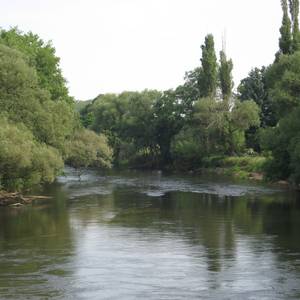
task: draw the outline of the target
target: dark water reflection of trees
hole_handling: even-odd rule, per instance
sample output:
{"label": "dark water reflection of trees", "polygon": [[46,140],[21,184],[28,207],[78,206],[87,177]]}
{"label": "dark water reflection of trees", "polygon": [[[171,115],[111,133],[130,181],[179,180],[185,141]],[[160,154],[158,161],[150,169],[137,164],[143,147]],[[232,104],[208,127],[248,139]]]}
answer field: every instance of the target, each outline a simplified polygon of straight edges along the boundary
{"label": "dark water reflection of trees", "polygon": [[67,287],[76,270],[75,266],[78,247],[81,243],[81,235],[92,228],[96,231],[117,229],[117,232],[125,232],[132,237],[134,241],[147,241],[146,245],[157,245],[164,242],[164,239],[180,241],[180,245],[184,244],[188,254],[196,260],[205,262],[208,276],[213,288],[219,274],[232,267],[238,262],[248,259],[263,263],[265,254],[272,256],[272,270],[278,271],[282,267],[296,272],[300,277],[300,237],[299,233],[300,223],[300,203],[296,194],[280,192],[272,193],[263,193],[236,197],[186,192],[169,191],[158,197],[151,197],[132,187],[113,187],[110,193],[89,195],[71,198],[70,193],[75,187],[66,188],[62,183],[46,188],[45,193],[53,196],[53,200],[37,202],[34,206],[17,209],[8,208],[0,210],[0,295],[10,294],[17,289],[21,293],[43,297],[43,290],[47,291],[46,297],[67,296],[66,291],[73,293]]}

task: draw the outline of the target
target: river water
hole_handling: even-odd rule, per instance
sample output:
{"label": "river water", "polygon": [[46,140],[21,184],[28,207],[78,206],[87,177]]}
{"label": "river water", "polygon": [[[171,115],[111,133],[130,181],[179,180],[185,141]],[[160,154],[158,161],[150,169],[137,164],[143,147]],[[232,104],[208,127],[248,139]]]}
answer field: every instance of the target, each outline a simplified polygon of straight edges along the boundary
{"label": "river water", "polygon": [[133,172],[104,174],[89,171],[79,178],[72,169],[66,169],[66,175],[58,178],[58,182],[44,189],[43,194],[53,196],[51,200],[37,202],[32,206],[20,208],[5,208],[0,210],[0,299],[234,299],[300,299],[300,202],[296,193],[270,186],[258,185],[254,183],[240,183],[218,178],[174,175],[164,175],[158,172],[148,173]]}

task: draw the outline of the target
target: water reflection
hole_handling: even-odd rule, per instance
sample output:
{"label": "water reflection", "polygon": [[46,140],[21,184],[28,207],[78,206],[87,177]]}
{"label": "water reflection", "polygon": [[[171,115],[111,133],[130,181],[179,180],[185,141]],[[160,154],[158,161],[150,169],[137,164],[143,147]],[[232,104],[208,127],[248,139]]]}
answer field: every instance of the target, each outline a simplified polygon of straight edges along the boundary
{"label": "water reflection", "polygon": [[[297,231],[300,224],[300,204],[295,194],[267,187],[234,183],[218,180],[212,184],[204,179],[175,176],[164,177],[160,174],[127,174],[99,175],[91,173],[85,175],[81,181],[74,175],[61,178],[59,183],[46,189],[45,193],[54,196],[53,200],[22,209],[0,209],[0,298],[23,299],[42,299],[141,299],[296,299],[300,297],[300,237]],[[221,194],[216,193],[217,187]]]}

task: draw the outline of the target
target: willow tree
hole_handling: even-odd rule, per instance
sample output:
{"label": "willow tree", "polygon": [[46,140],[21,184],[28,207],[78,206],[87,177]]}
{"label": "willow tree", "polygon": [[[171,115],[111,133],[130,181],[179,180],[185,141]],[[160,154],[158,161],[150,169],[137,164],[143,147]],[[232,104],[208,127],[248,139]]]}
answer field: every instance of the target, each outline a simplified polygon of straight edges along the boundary
{"label": "willow tree", "polygon": [[40,88],[49,91],[52,101],[63,101],[72,104],[73,102],[73,98],[69,96],[66,81],[63,76],[60,67],[60,58],[56,56],[56,51],[51,42],[44,42],[38,35],[31,32],[25,33],[15,27],[8,30],[0,29],[0,44],[8,46],[10,48],[17,50],[23,54],[29,66],[35,70]]}

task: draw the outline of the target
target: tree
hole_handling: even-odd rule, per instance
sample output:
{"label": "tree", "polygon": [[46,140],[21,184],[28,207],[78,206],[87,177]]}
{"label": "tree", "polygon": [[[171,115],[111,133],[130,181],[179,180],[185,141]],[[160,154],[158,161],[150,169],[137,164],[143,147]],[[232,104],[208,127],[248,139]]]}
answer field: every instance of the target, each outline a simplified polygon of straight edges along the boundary
{"label": "tree", "polygon": [[290,11],[292,23],[292,49],[293,53],[299,50],[300,50],[300,41],[299,22],[299,0],[289,0]]}
{"label": "tree", "polygon": [[230,110],[226,102],[218,102],[210,98],[205,99],[200,99],[195,105],[195,111],[193,117],[193,124],[198,132],[201,142],[202,151],[204,155],[221,154],[225,154],[230,155],[239,153],[243,150],[245,137],[244,132],[252,126],[259,126],[259,109],[255,102],[251,101],[240,102],[236,101],[234,107]]}
{"label": "tree", "polygon": [[11,123],[6,117],[0,116],[0,188],[4,188],[8,190],[18,190],[27,188],[33,185],[46,182],[51,183],[62,168],[63,164],[62,158],[57,150],[44,144],[38,143],[28,128],[22,124]]}
{"label": "tree", "polygon": [[117,95],[113,94],[100,95],[89,108],[89,112],[93,112],[95,120],[91,127],[94,130],[98,133],[105,134],[108,138],[108,142],[113,151],[114,164],[117,166],[120,160],[120,155],[122,144],[122,140],[121,138],[123,130],[123,122],[124,116],[127,110],[127,104],[126,100],[121,100]]}
{"label": "tree", "polygon": [[195,104],[191,122],[191,126],[195,131],[196,138],[199,142],[199,150],[202,154],[202,156],[206,156],[216,154],[224,153],[224,146],[223,131],[225,124],[225,112],[227,112],[228,107],[222,102],[218,102],[214,99],[210,98],[200,98]]}
{"label": "tree", "polygon": [[255,102],[250,100],[251,101],[247,101],[241,102],[236,101],[235,105],[230,114],[233,130],[240,130],[244,131],[246,130],[251,126],[258,126],[260,123],[259,114],[260,110],[258,106]]}
{"label": "tree", "polygon": [[81,128],[79,118],[74,109],[73,100],[69,95],[59,67],[59,59],[55,55],[55,50],[50,43],[45,44],[38,36],[31,33],[24,34],[16,29],[12,29],[8,31],[0,30],[0,120],[0,186],[9,189],[22,189],[38,183],[51,182],[63,167],[63,158],[76,167],[83,166],[111,167],[111,151],[104,136]]}
{"label": "tree", "polygon": [[267,176],[271,179],[289,179],[295,183],[300,183],[300,107],[295,108],[288,116],[281,119],[276,127],[268,128],[261,133],[261,140],[262,146],[265,150],[270,151],[271,155],[267,167],[266,166]]}
{"label": "tree", "polygon": [[[263,68],[255,68],[251,70],[246,78],[242,79],[240,84],[238,87],[238,97],[240,101],[252,100],[263,110],[265,106],[265,102],[266,102],[268,98],[268,94],[265,80],[265,76],[266,68],[262,67]],[[267,112],[263,117],[262,123],[267,125],[268,121]],[[270,110],[266,106],[266,111]]]}
{"label": "tree", "polygon": [[257,104],[260,109],[260,125],[256,127],[250,127],[246,132],[246,142],[248,147],[258,152],[261,152],[258,133],[260,127],[264,128],[270,126],[276,126],[277,120],[272,103],[268,95],[268,90],[266,84],[266,80],[265,76],[266,72],[266,67],[261,68],[255,68],[250,71],[247,77],[243,79],[238,87],[238,99],[242,102],[249,100],[253,100]]}
{"label": "tree", "polygon": [[66,147],[66,162],[70,165],[76,168],[81,169],[79,168],[95,167],[99,168],[106,169],[111,167],[112,156],[112,152],[110,148],[107,144],[106,137],[102,135],[98,135],[94,132],[86,129],[81,129],[76,132],[71,140],[68,141]]}
{"label": "tree", "polygon": [[299,94],[300,92],[300,52],[296,52],[291,55],[282,55],[277,62],[268,67],[265,74],[265,79],[266,85],[268,89],[268,95],[272,108],[277,119],[277,121],[282,117],[286,115],[292,111],[296,107],[300,104]]}
{"label": "tree", "polygon": [[280,53],[285,54],[291,54],[292,48],[292,44],[291,25],[291,21],[288,12],[288,5],[287,0],[281,0],[281,2],[283,13],[282,24],[280,28],[280,37],[279,41]]}
{"label": "tree", "polygon": [[171,151],[173,160],[173,164],[176,169],[181,170],[191,170],[199,168],[201,165],[202,158],[206,155],[203,145],[202,141],[202,137],[199,133],[194,127],[189,124],[185,124],[185,125],[179,132],[179,133],[174,136],[171,147]]}
{"label": "tree", "polygon": [[154,105],[153,109],[154,115],[154,119],[153,123],[157,144],[159,145],[161,156],[161,161],[162,165],[167,165],[172,162],[171,147],[172,141],[176,134],[180,131],[183,126],[184,122],[184,106],[181,101],[181,100],[176,97],[176,93],[172,90],[168,90],[163,93],[160,98],[158,98]]}
{"label": "tree", "polygon": [[196,101],[201,97],[201,92],[200,88],[201,82],[200,82],[202,75],[202,67],[198,67],[193,70],[185,73],[185,77],[184,78],[185,81],[183,85],[178,86],[175,91],[176,94],[178,98],[182,99],[183,102],[185,102],[187,113],[191,112],[193,104]]}
{"label": "tree", "polygon": [[63,78],[61,70],[59,66],[60,59],[55,54],[55,49],[50,42],[45,43],[38,35],[31,33],[33,32],[24,33],[16,28],[5,31],[4,29],[0,30],[0,43],[9,47],[15,49],[24,54],[26,58],[26,62],[31,67],[36,70],[38,82],[39,86],[50,93],[52,101],[65,101],[69,103],[73,103],[73,98],[68,95],[68,90],[66,86],[66,80]]}
{"label": "tree", "polygon": [[137,92],[125,93],[122,95],[128,98],[128,109],[125,114],[124,119],[124,124],[123,139],[127,138],[128,142],[132,142],[134,144],[136,151],[148,150],[153,156],[157,148],[157,142],[155,137],[154,118],[154,107],[156,102],[161,96],[161,92],[148,90],[146,90],[139,93]]}
{"label": "tree", "polygon": [[42,103],[42,108],[35,117],[36,125],[33,129],[33,133],[39,141],[47,144],[57,148],[62,154],[65,149],[65,142],[72,137],[75,131],[80,128],[79,119],[72,106],[65,102],[60,101],[56,102],[49,100]]}
{"label": "tree", "polygon": [[0,44],[0,104],[1,112],[7,114],[9,120],[19,123],[24,123],[32,132],[39,141],[60,149],[62,150],[64,141],[71,136],[76,125],[76,120],[74,111],[72,106],[65,102],[61,101],[55,102],[51,100],[48,92],[39,86],[36,70],[26,63],[26,57],[18,51]]}
{"label": "tree", "polygon": [[201,97],[209,97],[214,98],[216,94],[218,74],[217,69],[217,59],[214,46],[214,39],[212,34],[210,34],[205,37],[205,43],[201,46],[202,52],[202,56],[201,61],[202,67],[201,71],[199,75],[199,79],[198,81],[200,85]]}
{"label": "tree", "polygon": [[229,102],[229,100],[232,95],[232,90],[234,85],[233,82],[232,77],[233,63],[231,59],[227,60],[226,54],[223,50],[220,53],[220,61],[219,74],[219,78],[222,94],[222,96],[223,100]]}
{"label": "tree", "polygon": [[154,108],[156,101],[161,97],[161,93],[157,91],[146,90],[142,92],[124,92],[118,95],[102,95],[86,108],[84,114],[94,121],[90,127],[99,133],[103,133],[107,135],[109,144],[113,149],[114,153],[114,164],[117,166],[123,160],[127,160],[134,156],[137,156],[139,152],[149,152],[152,156],[157,150],[157,140],[155,135]]}

